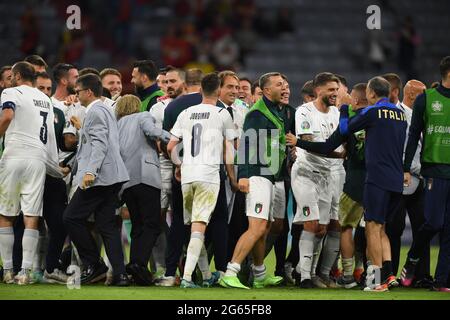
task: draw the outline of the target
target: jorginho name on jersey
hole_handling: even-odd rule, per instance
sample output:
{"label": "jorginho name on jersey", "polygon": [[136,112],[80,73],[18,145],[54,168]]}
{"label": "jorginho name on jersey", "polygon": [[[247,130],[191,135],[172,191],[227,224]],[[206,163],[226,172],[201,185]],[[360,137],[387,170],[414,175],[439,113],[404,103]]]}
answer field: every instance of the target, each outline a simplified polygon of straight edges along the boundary
{"label": "jorginho name on jersey", "polygon": [[196,182],[220,183],[219,174],[220,164],[223,163],[223,139],[232,140],[237,137],[233,122],[230,115],[226,109],[206,104],[200,104],[191,107],[183,111],[179,116],[171,132],[175,136],[182,139],[184,152],[181,170],[182,184]]}

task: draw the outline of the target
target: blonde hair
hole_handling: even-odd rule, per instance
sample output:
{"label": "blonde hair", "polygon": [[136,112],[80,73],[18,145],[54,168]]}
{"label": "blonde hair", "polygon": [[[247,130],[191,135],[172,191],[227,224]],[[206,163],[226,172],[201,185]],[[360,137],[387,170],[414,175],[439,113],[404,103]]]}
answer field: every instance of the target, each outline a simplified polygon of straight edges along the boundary
{"label": "blonde hair", "polygon": [[136,113],[140,112],[141,102],[141,100],[137,97],[133,95],[129,94],[122,96],[117,102],[115,110],[117,119],[118,120],[125,116]]}

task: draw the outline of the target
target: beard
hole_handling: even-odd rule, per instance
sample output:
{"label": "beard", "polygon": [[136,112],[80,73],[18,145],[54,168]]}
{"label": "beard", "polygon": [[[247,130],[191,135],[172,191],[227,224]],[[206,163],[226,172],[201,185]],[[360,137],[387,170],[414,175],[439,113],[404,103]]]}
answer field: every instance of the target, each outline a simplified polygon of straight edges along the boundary
{"label": "beard", "polygon": [[327,107],[329,107],[335,105],[336,103],[336,98],[334,98],[334,100],[335,102],[331,102],[332,97],[330,96],[326,96],[322,98],[322,100]]}
{"label": "beard", "polygon": [[182,88],[181,87],[177,89],[170,88],[170,91],[168,87],[167,92],[167,93],[170,98],[174,99],[181,95],[182,91]]}
{"label": "beard", "polygon": [[76,94],[75,86],[72,85],[68,85],[67,87],[67,91],[69,95],[73,95]]}
{"label": "beard", "polygon": [[140,98],[143,95],[144,91],[144,87],[140,85],[135,84],[135,92]]}

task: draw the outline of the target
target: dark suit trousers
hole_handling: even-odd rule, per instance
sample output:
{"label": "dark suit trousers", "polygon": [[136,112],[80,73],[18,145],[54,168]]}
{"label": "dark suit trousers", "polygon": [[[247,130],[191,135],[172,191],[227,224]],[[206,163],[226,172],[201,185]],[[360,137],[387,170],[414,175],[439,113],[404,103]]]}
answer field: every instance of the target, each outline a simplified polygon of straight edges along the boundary
{"label": "dark suit trousers", "polygon": [[216,270],[225,272],[227,267],[228,257],[227,258],[228,232],[228,213],[226,193],[225,184],[225,180],[220,180],[220,187],[216,206],[212,214],[210,222],[206,230],[205,239],[205,244],[207,248],[210,242],[212,244]]}
{"label": "dark suit trousers", "polygon": [[166,264],[166,269],[165,276],[175,276],[178,263],[183,249],[183,245],[188,243],[190,234],[190,226],[184,225],[183,210],[183,199],[181,187],[181,183],[174,178],[172,180],[172,221],[169,230],[167,241]]}
{"label": "dark suit trousers", "polygon": [[67,234],[66,229],[63,223],[63,214],[67,204],[67,196],[66,185],[63,179],[54,178],[50,176],[46,176],[43,200],[43,216],[48,227],[49,233],[49,238],[48,249],[46,259],[46,270],[51,273],[56,268],[61,269],[59,261]]}
{"label": "dark suit trousers", "polygon": [[131,236],[130,263],[138,264],[144,267],[147,267],[153,248],[162,229],[160,216],[161,206],[160,198],[161,190],[145,184],[138,184],[123,191],[123,198],[129,210],[132,225]]}
{"label": "dark suit trousers", "polygon": [[[392,264],[394,275],[398,273],[401,245],[401,237],[405,228],[405,223],[406,213],[408,214],[411,224],[413,240],[416,239],[419,229],[424,222],[424,192],[423,185],[421,182],[415,192],[410,195],[402,195],[402,196],[394,213],[389,218],[386,225],[386,233],[389,238],[391,246]],[[430,274],[430,249],[429,245],[424,249],[422,259],[420,260],[416,269],[416,278],[420,279]]]}
{"label": "dark suit trousers", "polygon": [[120,183],[109,186],[102,186],[92,187],[85,190],[77,189],[72,199],[64,212],[63,220],[70,237],[77,248],[82,261],[85,266],[94,265],[98,263],[100,259],[99,249],[87,226],[87,220],[92,213],[94,213],[96,227],[102,237],[105,247],[106,253],[112,265],[114,275],[125,273],[125,270],[120,231],[116,226],[115,211],[118,204],[118,193],[121,187]]}
{"label": "dark suit trousers", "polygon": [[240,237],[243,233],[247,231],[248,227],[248,218],[246,215],[246,197],[245,193],[238,191],[235,193],[235,197],[231,217],[229,224],[228,250],[228,261],[231,261],[234,251],[236,245]]}

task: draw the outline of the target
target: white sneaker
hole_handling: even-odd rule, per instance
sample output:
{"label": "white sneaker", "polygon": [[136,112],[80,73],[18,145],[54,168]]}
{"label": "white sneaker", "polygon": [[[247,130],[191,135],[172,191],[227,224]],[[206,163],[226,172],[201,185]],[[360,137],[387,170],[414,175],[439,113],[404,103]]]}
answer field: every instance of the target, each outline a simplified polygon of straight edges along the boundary
{"label": "white sneaker", "polygon": [[6,284],[14,284],[14,274],[13,269],[8,269],[4,270],[3,278],[3,282]]}
{"label": "white sneaker", "polygon": [[27,285],[32,283],[31,280],[31,270],[29,269],[22,269],[14,278],[16,284],[21,285]]}
{"label": "white sneaker", "polygon": [[155,280],[155,284],[156,286],[169,287],[175,286],[176,278],[173,276],[163,276]]}
{"label": "white sneaker", "polygon": [[67,284],[67,281],[69,277],[62,271],[58,269],[54,269],[52,273],[48,273],[45,269],[44,276],[44,280],[48,283]]}

